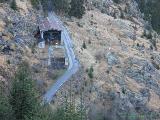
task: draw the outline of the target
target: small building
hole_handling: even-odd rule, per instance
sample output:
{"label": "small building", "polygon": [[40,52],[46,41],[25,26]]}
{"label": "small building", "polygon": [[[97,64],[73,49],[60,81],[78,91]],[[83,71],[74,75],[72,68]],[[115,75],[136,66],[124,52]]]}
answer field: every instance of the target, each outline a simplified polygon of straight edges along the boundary
{"label": "small building", "polygon": [[45,48],[45,40],[41,38],[39,38],[38,41],[38,47],[41,48]]}
{"label": "small building", "polygon": [[40,46],[44,46],[43,47],[47,44],[52,45],[60,45],[62,41],[61,40],[61,35],[62,29],[58,22],[53,20],[50,20],[48,17],[46,18],[40,22],[39,26],[38,30],[39,29],[36,35],[38,35],[40,36],[36,38],[40,39],[40,42],[37,43],[42,44],[38,46],[42,47]]}
{"label": "small building", "polygon": [[37,51],[39,51],[39,56],[43,67],[47,67],[54,69],[63,69],[67,68],[68,64],[68,58],[66,54],[65,50],[62,44],[61,33],[62,35],[62,29],[60,24],[55,20],[50,20],[48,17],[40,21],[38,29],[34,35],[36,39],[37,37],[38,48],[41,48]]}
{"label": "small building", "polygon": [[63,69],[67,67],[68,65],[67,60],[68,62],[68,58],[66,57],[65,50],[60,48],[57,48],[53,49],[53,57],[51,57],[51,67],[53,67],[55,69],[59,69],[63,68]]}
{"label": "small building", "polygon": [[[53,69],[63,69],[67,68],[68,64],[68,57],[66,56],[65,49],[59,48],[55,48],[57,47],[52,48],[52,50],[48,50],[48,48],[46,47],[43,49],[39,49],[39,55],[41,62],[43,65],[43,67],[49,67]],[[50,55],[49,56],[48,51],[50,51]]]}

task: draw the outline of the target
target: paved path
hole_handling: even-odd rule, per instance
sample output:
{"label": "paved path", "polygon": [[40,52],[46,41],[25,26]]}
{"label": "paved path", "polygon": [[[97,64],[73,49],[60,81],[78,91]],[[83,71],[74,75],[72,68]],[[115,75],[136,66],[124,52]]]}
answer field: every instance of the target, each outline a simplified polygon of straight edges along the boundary
{"label": "paved path", "polygon": [[54,12],[50,12],[48,15],[49,19],[52,20],[56,21],[59,25],[60,24],[63,29],[62,34],[62,39],[64,42],[65,48],[69,61],[69,66],[66,72],[61,77],[57,79],[56,83],[54,83],[54,85],[47,91],[43,97],[44,104],[45,103],[50,103],[54,98],[54,96],[56,93],[66,81],[70,79],[74,73],[75,74],[78,70],[79,66],[78,60],[77,62],[75,55],[73,51],[73,48],[72,39],[71,39],[69,34],[67,30],[63,25],[63,24],[58,18]]}

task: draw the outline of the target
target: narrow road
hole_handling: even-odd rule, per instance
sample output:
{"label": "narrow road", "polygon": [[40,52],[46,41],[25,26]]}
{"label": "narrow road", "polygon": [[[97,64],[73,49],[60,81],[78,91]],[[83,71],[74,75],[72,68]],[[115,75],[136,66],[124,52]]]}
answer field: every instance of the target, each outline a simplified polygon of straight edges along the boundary
{"label": "narrow road", "polygon": [[62,35],[62,37],[61,35],[63,41],[64,41],[65,48],[69,61],[69,66],[66,72],[61,77],[57,79],[56,83],[54,83],[52,87],[44,94],[43,98],[43,102],[46,103],[50,103],[54,98],[54,96],[56,93],[66,81],[70,79],[74,73],[75,74],[78,70],[79,68],[79,64],[77,60],[76,59],[75,55],[73,51],[73,47],[72,40],[70,37],[70,36],[67,30],[63,25],[63,24],[58,18],[54,12],[50,12],[48,15],[48,17],[50,20],[54,20],[55,21],[63,28]]}

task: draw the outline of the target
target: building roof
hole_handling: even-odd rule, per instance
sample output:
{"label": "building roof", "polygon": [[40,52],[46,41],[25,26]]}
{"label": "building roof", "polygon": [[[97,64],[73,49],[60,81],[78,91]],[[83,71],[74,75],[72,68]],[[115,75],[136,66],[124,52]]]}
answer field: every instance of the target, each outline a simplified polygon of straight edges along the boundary
{"label": "building roof", "polygon": [[66,57],[65,54],[65,50],[61,48],[57,48],[53,49],[53,57],[57,58]]}
{"label": "building roof", "polygon": [[[62,48],[53,48],[53,51],[51,51],[51,58],[65,58],[66,57],[65,50]],[[43,48],[45,49],[39,49],[39,54],[40,58],[44,59],[47,58],[48,58],[48,47]]]}
{"label": "building roof", "polygon": [[62,28],[59,23],[55,20],[50,20],[48,17],[42,20],[41,21],[39,25],[39,29],[42,31],[55,30],[62,31]]}

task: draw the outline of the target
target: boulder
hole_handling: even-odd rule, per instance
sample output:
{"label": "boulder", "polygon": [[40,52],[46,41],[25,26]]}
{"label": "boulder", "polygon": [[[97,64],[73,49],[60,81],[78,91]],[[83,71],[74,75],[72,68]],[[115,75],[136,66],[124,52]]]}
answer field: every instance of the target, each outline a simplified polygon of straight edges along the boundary
{"label": "boulder", "polygon": [[115,54],[117,53],[112,52],[108,52],[105,56],[107,60],[108,65],[113,66],[117,64],[120,64],[120,61],[117,55]]}

